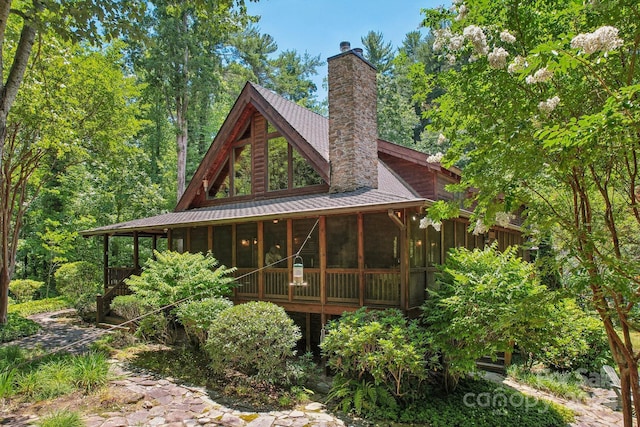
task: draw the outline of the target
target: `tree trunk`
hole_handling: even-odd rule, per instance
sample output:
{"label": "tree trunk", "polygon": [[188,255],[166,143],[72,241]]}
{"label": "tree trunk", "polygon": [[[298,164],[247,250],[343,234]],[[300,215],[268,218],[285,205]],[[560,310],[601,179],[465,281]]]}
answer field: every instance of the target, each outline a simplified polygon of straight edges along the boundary
{"label": "tree trunk", "polygon": [[10,276],[8,270],[4,268],[0,268],[0,325],[4,325],[7,323],[8,301],[8,292],[9,288]]}
{"label": "tree trunk", "polygon": [[176,138],[177,148],[177,200],[179,201],[185,191],[186,183],[187,144],[188,137],[187,124],[187,120],[186,116],[182,115],[182,112],[178,110],[178,113],[176,117],[177,121],[178,130]]}

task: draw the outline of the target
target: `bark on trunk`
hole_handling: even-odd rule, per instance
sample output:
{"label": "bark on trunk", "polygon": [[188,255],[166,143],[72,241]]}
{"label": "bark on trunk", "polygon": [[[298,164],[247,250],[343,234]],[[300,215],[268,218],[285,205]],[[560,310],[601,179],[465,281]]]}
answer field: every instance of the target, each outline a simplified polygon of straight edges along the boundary
{"label": "bark on trunk", "polygon": [[187,128],[187,119],[179,113],[177,116],[178,132],[176,139],[177,147],[177,190],[177,200],[179,201],[185,191],[186,181],[187,146],[188,133]]}
{"label": "bark on trunk", "polygon": [[8,303],[8,291],[9,287],[10,277],[7,270],[1,267],[0,272],[0,325],[4,325],[7,323]]}

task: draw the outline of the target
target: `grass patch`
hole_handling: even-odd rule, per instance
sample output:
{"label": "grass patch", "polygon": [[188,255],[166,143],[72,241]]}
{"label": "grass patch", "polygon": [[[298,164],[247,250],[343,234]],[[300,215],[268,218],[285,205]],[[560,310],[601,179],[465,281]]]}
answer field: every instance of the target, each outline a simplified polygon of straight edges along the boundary
{"label": "grass patch", "polygon": [[508,367],[507,374],[522,383],[523,383],[539,390],[545,391],[563,398],[578,400],[585,402],[587,397],[586,393],[583,389],[583,380],[580,374],[573,372],[568,372],[564,373],[543,371],[544,372],[533,372],[520,365],[515,364]]}
{"label": "grass patch", "polygon": [[72,308],[72,305],[64,297],[60,296],[59,297],[30,301],[17,304],[13,304],[8,307],[8,312],[18,314],[24,317],[36,314],[56,311],[68,308]]}
{"label": "grass patch", "polygon": [[17,339],[33,335],[39,331],[40,327],[37,323],[18,314],[14,313],[7,314],[7,323],[3,325],[0,325],[0,343],[3,343],[13,341]]}
{"label": "grass patch", "polygon": [[44,417],[36,424],[40,427],[81,427],[85,426],[80,415],[76,412],[67,410],[61,410]]}
{"label": "grass patch", "polygon": [[36,402],[71,394],[77,392],[88,393],[106,384],[109,378],[109,366],[106,356],[100,353],[91,353],[77,356],[68,354],[64,355],[55,355],[32,361],[25,357],[25,352],[16,347],[7,347],[0,349],[0,359],[3,365],[0,371],[0,398],[14,398],[20,401]]}

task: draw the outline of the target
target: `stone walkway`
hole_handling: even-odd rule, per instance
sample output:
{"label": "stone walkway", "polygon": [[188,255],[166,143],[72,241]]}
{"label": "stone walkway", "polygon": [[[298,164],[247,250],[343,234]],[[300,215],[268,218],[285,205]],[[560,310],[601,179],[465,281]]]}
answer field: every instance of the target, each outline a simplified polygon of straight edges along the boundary
{"label": "stone walkway", "polygon": [[[117,379],[111,382],[110,393],[121,396],[121,408],[117,411],[93,407],[92,414],[85,417],[86,427],[169,426],[289,427],[321,426],[332,427],[343,427],[346,423],[325,411],[324,405],[316,402],[290,410],[259,413],[238,411],[221,405],[210,399],[205,389],[177,384],[170,379],[159,379],[143,374],[129,372],[120,362],[113,360],[112,368]],[[107,331],[74,323],[73,310],[64,310],[59,312],[31,316],[44,327],[37,335],[13,343],[25,348],[40,346],[46,349],[66,349],[71,343],[81,341],[82,346],[67,348],[73,352],[86,351],[89,343]],[[616,396],[611,390],[593,389],[593,394],[586,403],[565,400],[521,384],[497,374],[487,374],[487,378],[502,385],[514,388],[529,395],[554,401],[570,408],[576,412],[576,420],[572,427],[622,426],[622,414],[605,406]],[[32,426],[38,420],[34,415],[20,420],[14,419],[8,421],[15,426]],[[6,423],[0,418],[0,424]]]}

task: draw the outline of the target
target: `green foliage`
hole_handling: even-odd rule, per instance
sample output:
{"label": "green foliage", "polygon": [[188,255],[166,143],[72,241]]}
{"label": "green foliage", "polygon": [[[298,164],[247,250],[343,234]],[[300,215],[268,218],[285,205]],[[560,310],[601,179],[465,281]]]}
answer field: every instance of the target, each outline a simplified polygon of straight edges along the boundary
{"label": "green foliage", "polygon": [[136,319],[148,311],[142,304],[140,300],[137,296],[132,294],[133,295],[128,295],[116,296],[111,302],[110,306],[113,313],[128,320]]}
{"label": "green foliage", "polygon": [[14,340],[36,334],[40,330],[40,326],[36,322],[25,318],[17,314],[12,313],[7,315],[7,323],[3,325],[0,325],[0,343],[13,341]]}
{"label": "green foliage", "polygon": [[423,320],[434,337],[434,344],[442,351],[447,373],[456,378],[476,369],[475,361],[483,356],[509,350],[514,342],[526,348],[534,348],[536,340],[531,331],[544,325],[548,320],[548,293],[546,287],[540,285],[535,275],[535,266],[516,257],[516,247],[511,247],[501,254],[494,245],[482,251],[458,248],[451,251],[438,277],[439,289],[431,294],[423,306]]}
{"label": "green foliage", "polygon": [[377,385],[372,381],[365,379],[360,380],[347,378],[341,375],[337,375],[334,379],[330,393],[327,397],[328,401],[332,401],[336,403],[336,409],[340,409],[344,412],[353,412],[360,416],[364,416],[371,419],[380,419],[393,421],[397,420],[399,406],[396,400],[385,385]]}
{"label": "green foliage", "polygon": [[28,279],[19,279],[17,280],[12,280],[9,285],[9,290],[15,297],[18,303],[23,303],[32,300],[35,293],[44,283],[44,282],[37,281]]}
{"label": "green foliage", "polygon": [[[407,320],[399,310],[392,309],[382,311],[361,309],[354,312],[344,314],[341,318],[329,323],[327,335],[321,345],[323,353],[328,359],[328,365],[347,381],[341,384],[349,389],[365,387],[368,383],[385,388],[386,392],[402,402],[417,392],[421,382],[427,378],[428,370],[438,367],[431,351],[430,338],[416,322]],[[355,383],[348,383],[348,380],[355,380]]]}
{"label": "green foliage", "polygon": [[134,335],[136,337],[148,341],[153,341],[171,345],[175,340],[175,330],[166,315],[163,312],[147,313],[143,318],[138,321],[138,325]]}
{"label": "green foliage", "polygon": [[216,297],[200,300],[187,302],[179,305],[176,311],[176,317],[184,327],[187,336],[199,346],[204,346],[206,342],[209,329],[220,313],[224,310],[233,306],[232,302],[224,298]]}
{"label": "green foliage", "polygon": [[501,387],[497,384],[485,380],[473,379],[466,379],[461,381],[458,388],[452,393],[445,395],[434,393],[427,398],[404,410],[399,417],[399,422],[423,424],[432,427],[491,427],[514,426],[546,426],[563,427],[574,421],[574,413],[569,409],[545,400],[540,400],[511,389]]}
{"label": "green foliage", "polygon": [[200,299],[211,297],[225,296],[230,293],[234,278],[228,276],[236,269],[223,266],[217,267],[218,261],[209,254],[207,255],[167,251],[163,252],[155,252],[156,259],[149,259],[146,263],[143,272],[139,275],[133,275],[127,279],[127,284],[143,305],[156,309],[180,302],[187,299]]}
{"label": "green foliage", "polygon": [[52,312],[68,308],[72,306],[66,298],[67,297],[56,297],[54,298],[49,298],[40,300],[30,301],[18,304],[10,305],[9,308],[9,313],[15,313],[24,316],[28,316],[41,313]]}
{"label": "green foliage", "polygon": [[229,308],[221,312],[209,331],[209,336],[205,348],[211,359],[211,366],[214,372],[220,374],[226,369],[235,369],[251,377],[270,383],[281,383],[286,382],[286,360],[294,355],[296,343],[301,337],[300,330],[287,315],[283,308],[268,302],[250,302]]}
{"label": "green foliage", "polygon": [[60,410],[54,412],[49,415],[43,417],[38,421],[37,426],[42,427],[84,427],[85,425],[80,414],[74,411],[66,410]]}
{"label": "green foliage", "polygon": [[78,311],[82,315],[95,311],[95,297],[101,291],[100,277],[100,271],[97,266],[86,261],[78,261],[61,265],[55,273],[56,286],[61,295],[73,302],[74,306]]}
{"label": "green foliage", "polygon": [[74,356],[66,354],[47,357],[43,360],[31,363],[19,356],[15,358],[9,369],[14,371],[14,396],[34,401],[46,400],[78,391],[87,393],[107,383],[109,366],[105,355],[100,353],[89,353],[89,354]]}
{"label": "green foliage", "polygon": [[600,320],[584,312],[573,299],[567,298],[555,303],[546,323],[540,327],[540,331],[535,335],[539,336],[539,342],[535,344],[539,350],[532,349],[533,359],[555,369],[562,370],[571,370],[582,369],[588,372],[600,372],[601,367],[612,362],[607,338]]}

